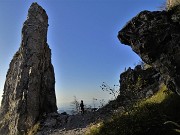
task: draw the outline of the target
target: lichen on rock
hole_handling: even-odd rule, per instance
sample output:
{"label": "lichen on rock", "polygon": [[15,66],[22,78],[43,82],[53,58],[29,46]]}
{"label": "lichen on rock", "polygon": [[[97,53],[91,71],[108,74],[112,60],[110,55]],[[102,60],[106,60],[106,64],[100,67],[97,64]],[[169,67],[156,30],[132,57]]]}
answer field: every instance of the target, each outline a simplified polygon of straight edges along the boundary
{"label": "lichen on rock", "polygon": [[22,30],[22,38],[21,45],[19,49],[14,56],[10,64],[9,69],[7,73],[4,88],[3,98],[1,103],[0,122],[0,134],[7,134],[14,135],[27,133],[30,128],[38,121],[42,114],[47,113],[57,112],[56,100],[55,91],[55,79],[54,70],[53,66],[51,62],[51,51],[47,43],[48,16],[43,8],[36,3],[32,3],[29,9],[28,14],[27,20],[24,22]]}

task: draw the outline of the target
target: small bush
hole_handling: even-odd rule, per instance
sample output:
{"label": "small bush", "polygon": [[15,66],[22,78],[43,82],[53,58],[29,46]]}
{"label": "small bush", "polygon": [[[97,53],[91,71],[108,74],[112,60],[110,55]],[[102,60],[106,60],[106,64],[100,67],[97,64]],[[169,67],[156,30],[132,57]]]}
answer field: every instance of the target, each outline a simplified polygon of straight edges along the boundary
{"label": "small bush", "polygon": [[35,135],[38,131],[40,128],[40,123],[39,122],[37,123],[28,131],[27,135]]}
{"label": "small bush", "polygon": [[101,121],[100,123],[93,125],[91,125],[91,126],[87,132],[86,131],[86,135],[96,135],[100,134],[100,130],[103,125],[103,123]]}
{"label": "small bush", "polygon": [[94,129],[87,135],[174,135],[179,134],[178,131],[177,127],[174,127],[170,124],[163,124],[167,121],[172,121],[176,123],[180,122],[180,97],[177,95],[171,92],[167,91],[165,86],[163,86],[156,95],[148,99],[141,101],[137,103],[131,108],[127,111],[123,113],[119,114],[113,116],[111,120],[105,121],[101,126],[97,127],[99,129]]}

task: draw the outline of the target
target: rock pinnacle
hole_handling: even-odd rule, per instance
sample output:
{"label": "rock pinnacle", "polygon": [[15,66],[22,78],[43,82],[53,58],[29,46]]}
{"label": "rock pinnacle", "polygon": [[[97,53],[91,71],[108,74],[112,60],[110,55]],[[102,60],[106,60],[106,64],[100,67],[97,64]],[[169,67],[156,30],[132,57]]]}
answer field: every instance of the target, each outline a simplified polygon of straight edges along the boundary
{"label": "rock pinnacle", "polygon": [[7,73],[4,88],[3,98],[1,103],[0,124],[0,134],[4,134],[17,135],[27,133],[30,128],[40,119],[42,115],[46,113],[57,112],[56,100],[55,91],[55,79],[54,70],[53,66],[51,62],[51,51],[47,43],[48,17],[45,10],[40,6],[36,3],[32,3],[28,11],[27,20],[23,23],[21,45],[19,49],[15,54],[10,64],[9,69]]}

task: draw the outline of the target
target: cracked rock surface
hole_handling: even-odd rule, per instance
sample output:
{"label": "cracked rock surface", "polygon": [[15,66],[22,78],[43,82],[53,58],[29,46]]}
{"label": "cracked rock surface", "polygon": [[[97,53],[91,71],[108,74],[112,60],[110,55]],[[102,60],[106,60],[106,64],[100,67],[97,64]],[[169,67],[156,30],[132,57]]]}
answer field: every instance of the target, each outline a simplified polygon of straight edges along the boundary
{"label": "cracked rock surface", "polygon": [[179,94],[180,96],[180,6],[177,6],[168,11],[156,11],[152,12],[148,11],[143,11],[138,14],[138,15],[128,22],[126,26],[121,30],[119,32],[118,37],[121,43],[128,45],[140,56],[145,63],[147,63],[155,68],[161,75],[164,81],[168,88],[169,89]]}
{"label": "cracked rock surface", "polygon": [[51,51],[47,43],[48,16],[43,8],[36,3],[33,3],[30,7],[28,13],[27,20],[24,22],[22,30],[22,37],[21,44],[19,49],[14,56],[10,64],[9,69],[6,76],[6,81],[5,81],[3,97],[1,105],[0,122],[0,134],[8,134],[12,135],[23,134],[27,132],[29,128],[33,126],[43,113],[49,113],[57,111],[55,91],[55,79],[54,70],[53,66],[51,62]]}

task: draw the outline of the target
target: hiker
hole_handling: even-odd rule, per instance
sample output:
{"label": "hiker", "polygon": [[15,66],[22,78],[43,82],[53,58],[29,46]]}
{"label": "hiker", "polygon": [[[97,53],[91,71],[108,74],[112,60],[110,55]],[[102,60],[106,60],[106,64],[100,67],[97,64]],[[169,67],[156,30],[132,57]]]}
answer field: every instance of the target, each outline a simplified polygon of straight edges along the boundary
{"label": "hiker", "polygon": [[84,114],[84,106],[83,101],[82,99],[80,104],[81,114]]}

